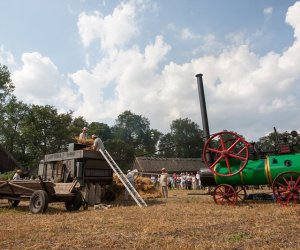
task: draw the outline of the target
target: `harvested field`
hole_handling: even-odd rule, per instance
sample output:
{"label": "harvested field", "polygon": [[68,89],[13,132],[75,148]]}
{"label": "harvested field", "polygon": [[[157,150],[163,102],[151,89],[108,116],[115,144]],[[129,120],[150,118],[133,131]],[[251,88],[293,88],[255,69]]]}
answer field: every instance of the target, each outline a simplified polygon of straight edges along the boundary
{"label": "harvested field", "polygon": [[140,208],[133,204],[121,205],[114,204],[112,208],[105,210],[81,210],[77,212],[67,212],[62,203],[50,203],[46,214],[40,215],[34,215],[29,212],[28,202],[21,202],[19,207],[12,209],[7,206],[6,200],[0,200],[0,217],[1,221],[0,238],[0,249],[273,249],[300,249],[299,226],[298,220],[300,211],[300,206],[292,207],[284,207],[271,202],[256,201],[248,201],[242,205],[233,207],[215,205],[211,196],[207,195],[188,195],[188,193],[198,193],[200,191],[170,190],[170,198],[166,200],[162,199],[147,200],[149,206],[145,208]]}

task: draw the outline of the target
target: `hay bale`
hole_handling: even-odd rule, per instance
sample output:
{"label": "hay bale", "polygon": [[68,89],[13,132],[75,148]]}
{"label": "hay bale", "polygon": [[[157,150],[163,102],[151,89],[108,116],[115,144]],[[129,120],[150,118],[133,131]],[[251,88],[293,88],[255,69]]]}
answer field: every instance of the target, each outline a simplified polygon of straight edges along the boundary
{"label": "hay bale", "polygon": [[89,147],[90,147],[94,144],[94,140],[92,139],[82,139],[78,137],[75,137],[73,138],[76,143],[84,144],[85,145]]}
{"label": "hay bale", "polygon": [[[140,194],[143,199],[152,199],[159,198],[161,197],[161,193],[160,191],[156,189],[155,185],[151,182],[151,179],[147,177],[137,176],[135,179],[135,188],[139,194]],[[117,191],[117,195],[121,195],[125,191],[125,187],[124,186],[120,180],[115,174],[113,177],[114,185],[116,186],[115,191]]]}

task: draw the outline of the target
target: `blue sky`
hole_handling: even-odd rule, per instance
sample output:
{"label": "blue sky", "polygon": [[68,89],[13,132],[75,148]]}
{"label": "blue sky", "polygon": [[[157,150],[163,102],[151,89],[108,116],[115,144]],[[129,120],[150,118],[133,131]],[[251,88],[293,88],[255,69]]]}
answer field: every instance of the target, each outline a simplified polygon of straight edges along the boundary
{"label": "blue sky", "polygon": [[55,106],[62,112],[73,110],[75,115],[85,117],[89,122],[94,121],[104,122],[112,125],[118,114],[126,110],[130,110],[137,114],[141,114],[150,119],[151,126],[163,132],[168,132],[171,121],[178,118],[189,118],[202,126],[195,74],[203,72],[210,128],[212,133],[225,129],[232,130],[244,135],[249,140],[254,140],[271,131],[275,125],[281,131],[300,128],[299,105],[300,51],[299,47],[300,11],[300,1],[276,1],[230,0],[226,1],[170,0],[159,1],[141,0],[120,1],[110,0],[105,1],[81,0],[28,0],[24,1],[4,0],[0,2],[0,63],[9,66],[16,87],[15,94],[23,102],[43,105],[48,104]]}

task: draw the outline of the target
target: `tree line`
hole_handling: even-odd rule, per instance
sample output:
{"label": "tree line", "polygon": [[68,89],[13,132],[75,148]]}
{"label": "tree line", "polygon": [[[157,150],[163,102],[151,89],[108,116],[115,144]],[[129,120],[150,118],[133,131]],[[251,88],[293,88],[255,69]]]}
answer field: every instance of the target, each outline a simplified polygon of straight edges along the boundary
{"label": "tree line", "polygon": [[[66,113],[59,113],[55,107],[48,105],[40,105],[26,104],[18,100],[14,95],[14,85],[11,79],[10,72],[6,66],[0,64],[0,117],[2,122],[0,124],[0,145],[10,152],[23,166],[32,169],[37,168],[40,161],[47,154],[66,151],[69,143],[74,142],[74,138],[79,135],[83,127],[88,127],[88,131],[90,135],[95,134],[99,136],[103,141],[108,151],[119,157],[120,161],[120,167],[124,169],[129,168],[136,156],[149,156],[164,157],[187,158],[201,158],[204,141],[203,133],[198,124],[187,118],[173,120],[170,125],[170,132],[164,134],[156,129],[151,128],[149,119],[141,115],[135,114],[128,109],[119,115],[112,126],[98,122],[94,122],[88,123],[83,116],[74,117],[72,110]],[[275,133],[272,133],[259,139],[257,145],[265,150],[270,150],[274,149],[276,142]],[[289,140],[299,141],[299,136],[293,138],[288,134],[279,134],[279,136],[286,135]]]}

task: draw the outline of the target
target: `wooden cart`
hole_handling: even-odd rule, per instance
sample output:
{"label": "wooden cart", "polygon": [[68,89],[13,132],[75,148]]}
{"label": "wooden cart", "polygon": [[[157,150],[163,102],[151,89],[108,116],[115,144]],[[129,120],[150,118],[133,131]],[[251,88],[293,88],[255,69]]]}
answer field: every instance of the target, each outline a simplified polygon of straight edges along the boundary
{"label": "wooden cart", "polygon": [[72,211],[79,210],[83,202],[82,196],[80,192],[76,188],[77,181],[75,180],[71,183],[54,183],[50,181],[43,181],[41,179],[37,180],[20,180],[4,181],[0,181],[0,199],[8,199],[10,206],[15,207],[19,204],[21,200],[29,200],[29,208],[32,213],[44,213],[47,209],[49,203],[54,202],[64,202],[65,206],[68,211]]}

